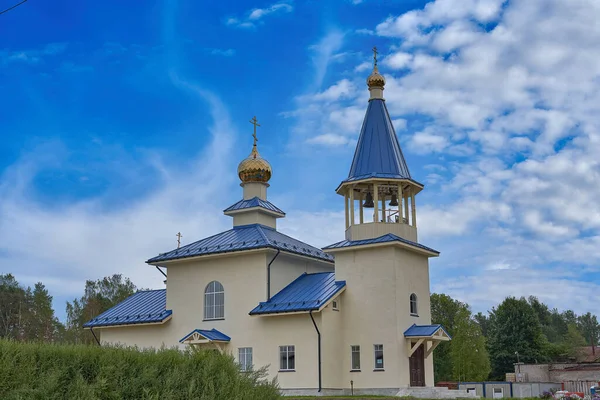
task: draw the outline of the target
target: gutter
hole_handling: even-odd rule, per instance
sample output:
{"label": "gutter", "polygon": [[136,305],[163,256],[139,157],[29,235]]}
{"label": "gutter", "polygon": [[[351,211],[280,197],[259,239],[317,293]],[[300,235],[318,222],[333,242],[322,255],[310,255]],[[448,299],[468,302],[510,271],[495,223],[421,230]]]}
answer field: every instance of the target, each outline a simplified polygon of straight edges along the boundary
{"label": "gutter", "polygon": [[277,249],[277,252],[273,258],[269,263],[267,267],[267,301],[270,301],[271,297],[271,264],[273,263],[280,253],[280,249]]}
{"label": "gutter", "polygon": [[318,392],[320,393],[322,389],[322,381],[321,360],[321,335],[313,316],[312,313],[313,309],[309,313],[310,316],[318,336],[318,382],[319,380],[318,387]]}
{"label": "gutter", "polygon": [[92,334],[98,345],[99,346],[101,346],[99,339],[97,337],[94,332],[92,327],[90,327],[90,331]]}

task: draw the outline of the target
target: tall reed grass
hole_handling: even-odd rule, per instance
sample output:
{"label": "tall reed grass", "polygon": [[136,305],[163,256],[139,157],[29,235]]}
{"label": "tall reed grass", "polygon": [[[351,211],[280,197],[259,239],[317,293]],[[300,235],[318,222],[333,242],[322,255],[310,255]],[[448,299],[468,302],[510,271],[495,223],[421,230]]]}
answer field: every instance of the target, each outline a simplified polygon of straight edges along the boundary
{"label": "tall reed grass", "polygon": [[128,399],[166,400],[172,399],[227,400],[267,400],[280,398],[276,382],[265,380],[265,370],[241,373],[233,358],[215,351],[183,352],[176,350],[141,350],[113,347],[103,347],[84,345],[59,345],[39,343],[23,343],[0,339],[0,400],[53,399],[117,400]]}

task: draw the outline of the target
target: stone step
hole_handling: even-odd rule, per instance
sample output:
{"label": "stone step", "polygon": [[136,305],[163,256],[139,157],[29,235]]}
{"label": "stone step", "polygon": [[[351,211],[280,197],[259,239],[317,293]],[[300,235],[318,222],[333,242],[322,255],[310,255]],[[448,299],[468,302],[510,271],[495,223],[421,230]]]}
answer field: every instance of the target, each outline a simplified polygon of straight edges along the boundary
{"label": "stone step", "polygon": [[410,387],[401,389],[395,396],[402,397],[409,396],[411,397],[425,399],[446,399],[469,398],[480,398],[473,393],[470,393],[465,390],[451,390],[446,387]]}

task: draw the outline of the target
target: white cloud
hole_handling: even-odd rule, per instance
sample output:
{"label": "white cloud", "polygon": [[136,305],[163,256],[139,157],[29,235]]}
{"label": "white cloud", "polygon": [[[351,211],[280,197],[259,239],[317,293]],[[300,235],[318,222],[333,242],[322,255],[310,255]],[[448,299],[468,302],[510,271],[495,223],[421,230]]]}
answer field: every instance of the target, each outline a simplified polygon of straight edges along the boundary
{"label": "white cloud", "polygon": [[323,145],[330,146],[334,146],[347,145],[350,141],[349,137],[333,134],[324,134],[309,139],[306,143]]}
{"label": "white cloud", "polygon": [[343,43],[345,34],[337,30],[331,30],[316,44],[312,45],[309,49],[313,52],[312,59],[315,73],[314,86],[318,90],[321,86],[332,58],[339,50]]}
{"label": "white cloud", "polygon": [[235,49],[221,49],[215,48],[217,49],[208,49],[212,55],[218,55],[228,57],[234,56],[236,52]]}
{"label": "white cloud", "polygon": [[293,6],[287,2],[280,2],[271,5],[265,8],[257,8],[253,9],[247,13],[247,17],[244,18],[230,17],[226,19],[225,24],[231,26],[239,28],[253,28],[265,17],[269,15],[285,13],[289,13],[293,11]]}
{"label": "white cloud", "polygon": [[384,65],[393,69],[402,69],[408,67],[413,58],[412,54],[401,52],[397,52],[390,56],[384,58],[382,62]]}

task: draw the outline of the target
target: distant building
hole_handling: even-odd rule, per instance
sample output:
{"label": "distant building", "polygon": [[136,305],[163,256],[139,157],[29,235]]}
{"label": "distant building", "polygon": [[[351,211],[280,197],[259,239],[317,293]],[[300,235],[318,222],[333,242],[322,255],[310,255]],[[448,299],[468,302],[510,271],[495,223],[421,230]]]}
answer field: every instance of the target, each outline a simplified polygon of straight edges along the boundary
{"label": "distant building", "polygon": [[270,377],[277,376],[280,386],[289,393],[313,394],[317,391],[345,394],[353,387],[356,393],[395,394],[408,388],[433,387],[433,351],[439,343],[451,339],[441,325],[431,325],[428,258],[440,255],[436,251],[419,243],[417,237],[417,215],[415,199],[424,186],[411,177],[383,98],[385,79],[378,73],[376,59],[374,69],[367,80],[370,98],[349,175],[335,190],[345,200],[345,240],[319,249],[277,231],[276,221],[286,214],[266,198],[272,171],[271,166],[258,152],[255,126],[254,145],[249,156],[240,163],[238,172],[243,190],[243,198],[223,211],[234,220],[232,229],[153,257],[146,263],[167,269],[166,289],[139,292],[85,324],[105,344],[122,344],[143,347],[172,346],[215,349],[233,353],[243,369],[268,365]]}

